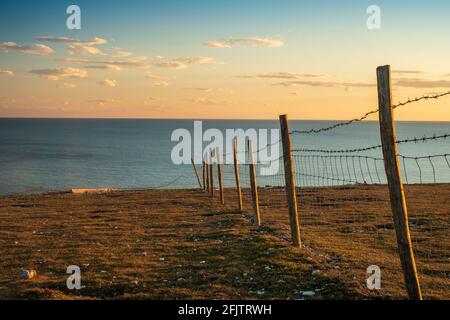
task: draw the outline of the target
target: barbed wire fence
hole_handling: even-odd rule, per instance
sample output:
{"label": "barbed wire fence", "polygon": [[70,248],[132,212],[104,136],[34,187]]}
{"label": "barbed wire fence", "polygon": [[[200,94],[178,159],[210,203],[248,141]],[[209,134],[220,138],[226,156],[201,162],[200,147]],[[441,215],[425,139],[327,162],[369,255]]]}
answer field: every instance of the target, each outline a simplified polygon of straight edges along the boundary
{"label": "barbed wire fence", "polygon": [[[282,136],[278,141],[253,152],[237,150],[237,138],[234,143],[234,164],[224,163],[223,158],[230,154],[221,155],[215,150],[207,150],[203,166],[202,177],[198,179],[201,187],[214,198],[214,190],[218,189],[222,201],[245,213],[252,221],[298,247],[302,247],[323,261],[323,272],[339,277],[371,295],[385,297],[407,296],[413,299],[449,298],[450,286],[449,279],[450,239],[449,235],[450,207],[445,200],[450,198],[450,151],[445,141],[450,137],[450,133],[433,133],[418,137],[396,139],[394,122],[385,121],[386,114],[391,117],[394,109],[427,100],[435,100],[450,95],[450,91],[433,95],[426,95],[395,104],[390,103],[390,81],[388,92],[379,91],[380,108],[368,112],[360,117],[320,128],[290,131],[280,120]],[[338,149],[292,147],[290,140],[300,138],[301,142],[293,141],[295,146],[306,145],[305,139],[309,136],[332,133],[336,130],[356,124],[375,114],[380,115],[381,144]],[[366,285],[367,271],[369,266],[377,266],[381,269],[382,285],[380,290],[369,290]],[[259,160],[258,154],[269,147],[283,149],[283,155],[277,159],[267,162]],[[384,135],[389,130],[393,131],[391,145]],[[390,166],[397,163],[398,184],[394,183],[395,169]],[[408,218],[403,226],[399,222],[399,213]],[[402,246],[406,243],[413,250],[410,255]],[[403,197],[404,201],[397,204],[393,195]],[[389,97],[387,107],[383,97],[386,93]],[[267,173],[274,163],[277,170]],[[389,80],[389,68],[384,68]],[[429,149],[421,147],[433,143]],[[300,235],[297,244],[296,233]],[[283,130],[288,133],[283,137]]]}

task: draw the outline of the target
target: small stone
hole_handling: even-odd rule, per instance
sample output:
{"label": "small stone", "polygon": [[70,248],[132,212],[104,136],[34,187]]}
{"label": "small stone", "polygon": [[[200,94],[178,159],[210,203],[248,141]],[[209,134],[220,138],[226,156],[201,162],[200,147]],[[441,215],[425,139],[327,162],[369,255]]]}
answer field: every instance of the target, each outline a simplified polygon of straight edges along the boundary
{"label": "small stone", "polygon": [[207,262],[205,261],[200,261],[200,264],[205,264]]}
{"label": "small stone", "polygon": [[304,296],[311,297],[315,295],[316,293],[313,291],[305,291],[301,294]]}
{"label": "small stone", "polygon": [[265,269],[266,271],[270,271],[271,269],[271,267],[270,266],[266,266]]}
{"label": "small stone", "polygon": [[315,276],[319,274],[320,274],[320,270],[314,270],[313,272],[312,270],[312,275]]}
{"label": "small stone", "polygon": [[164,257],[160,257],[159,260],[161,261],[165,261],[165,258]]}
{"label": "small stone", "polygon": [[36,277],[37,276],[37,272],[34,270],[22,270],[20,274],[21,279],[30,280]]}

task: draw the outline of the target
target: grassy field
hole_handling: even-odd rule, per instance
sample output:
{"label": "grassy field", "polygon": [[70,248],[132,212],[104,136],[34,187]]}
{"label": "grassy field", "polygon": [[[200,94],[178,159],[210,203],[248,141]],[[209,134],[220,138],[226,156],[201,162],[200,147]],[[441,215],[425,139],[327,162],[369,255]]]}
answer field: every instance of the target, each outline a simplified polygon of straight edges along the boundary
{"label": "grassy field", "polygon": [[[225,190],[226,206],[198,190],[162,190],[122,191],[103,194],[76,195],[68,193],[0,197],[0,299],[287,299],[363,299],[372,298],[405,299],[402,276],[397,255],[386,187],[359,186],[335,188],[299,190],[299,211],[304,248],[300,250],[291,247],[289,241],[289,220],[282,189],[261,188],[260,192],[263,227],[253,226],[249,191],[245,190],[245,209],[242,214],[235,209],[236,197],[234,190]],[[410,207],[412,235],[417,245],[417,260],[425,295],[429,299],[449,299],[449,207],[445,200],[450,198],[450,185],[408,187],[408,202]],[[378,264],[382,271],[382,290],[372,292],[366,288],[366,267],[372,264]],[[66,268],[70,265],[79,265],[82,271],[82,290],[68,290],[66,286]],[[21,269],[35,269],[39,275],[31,280],[22,280],[20,274]]]}

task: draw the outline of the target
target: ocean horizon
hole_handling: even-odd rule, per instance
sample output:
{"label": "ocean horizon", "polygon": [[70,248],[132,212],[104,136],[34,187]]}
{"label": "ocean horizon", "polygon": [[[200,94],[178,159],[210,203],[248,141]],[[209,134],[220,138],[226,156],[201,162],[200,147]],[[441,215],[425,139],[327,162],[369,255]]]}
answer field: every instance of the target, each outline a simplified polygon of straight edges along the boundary
{"label": "ocean horizon", "polygon": [[[171,150],[178,143],[170,141],[173,130],[183,128],[193,132],[193,119],[144,119],[30,118],[0,118],[0,176],[0,195],[68,190],[74,188],[106,188],[129,189],[156,188],[197,188],[197,181],[191,165],[173,165],[171,159]],[[312,135],[292,135],[293,149],[342,149],[376,145],[380,143],[378,121],[364,121],[351,126],[339,128],[333,131]],[[426,160],[419,164],[420,170],[414,161],[404,163],[408,170],[409,183],[450,182],[447,165],[442,158],[431,165]],[[401,139],[447,133],[450,127],[450,122],[396,121],[397,137]],[[224,133],[226,129],[279,129],[278,120],[203,120],[203,131],[213,127]],[[399,146],[399,151],[403,156],[417,156],[450,153],[448,140],[437,140],[426,143],[415,143]],[[335,124],[339,121],[321,120],[289,120],[290,130],[304,130],[315,129]],[[381,149],[363,153],[368,156],[381,157]],[[433,176],[433,165],[437,169],[442,168],[438,177]],[[261,180],[267,179],[269,185],[270,177],[261,176]],[[209,144],[204,142],[203,147]],[[382,172],[383,168],[377,168]]]}

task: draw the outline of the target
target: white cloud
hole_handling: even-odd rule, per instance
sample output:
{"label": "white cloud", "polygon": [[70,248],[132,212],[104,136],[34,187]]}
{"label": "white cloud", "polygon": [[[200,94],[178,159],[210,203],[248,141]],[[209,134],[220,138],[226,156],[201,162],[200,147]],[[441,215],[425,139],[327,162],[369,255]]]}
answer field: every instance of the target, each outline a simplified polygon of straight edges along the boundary
{"label": "white cloud", "polygon": [[187,65],[183,63],[175,61],[170,61],[166,62],[156,62],[152,63],[153,66],[162,68],[181,69],[187,68]]}
{"label": "white cloud", "polygon": [[218,63],[214,58],[208,57],[196,57],[194,58],[179,58],[170,60],[153,62],[152,65],[156,67],[165,68],[178,69],[182,69],[186,68],[190,65],[202,65]]}
{"label": "white cloud", "polygon": [[315,78],[326,77],[329,75],[323,74],[311,74],[307,73],[301,74],[302,73],[284,72],[277,72],[273,73],[269,73],[250,75],[243,75],[238,77],[243,78],[251,78],[272,79],[279,79],[294,80],[304,78]]}
{"label": "white cloud", "polygon": [[397,80],[395,85],[397,86],[415,88],[450,88],[450,81],[446,80],[435,80],[421,79],[403,78]]}
{"label": "white cloud", "polygon": [[209,64],[216,63],[215,59],[210,57],[198,57],[194,58],[179,58],[174,61],[177,61],[187,65],[196,65]]}
{"label": "white cloud", "polygon": [[165,87],[169,86],[169,84],[168,80],[175,79],[172,77],[165,77],[154,75],[150,73],[147,73],[146,78],[149,79],[153,80],[152,85],[154,87]]}
{"label": "white cloud", "polygon": [[41,44],[29,45],[18,45],[17,43],[13,42],[0,42],[0,53],[6,53],[15,52],[23,54],[34,55],[38,55],[45,56],[54,53],[53,49],[47,46]]}
{"label": "white cloud", "polygon": [[377,86],[373,83],[355,82],[348,82],[326,81],[316,81],[298,80],[294,80],[292,81],[286,81],[275,84],[276,85],[288,87],[293,86],[299,85],[303,86],[322,87],[329,87],[327,88],[336,87],[344,87],[350,88],[354,87],[363,88],[369,88]]}
{"label": "white cloud", "polygon": [[216,48],[230,48],[237,45],[248,46],[260,46],[272,48],[284,46],[284,41],[275,39],[268,38],[250,37],[245,37],[241,38],[232,38],[224,40],[210,40],[205,42],[204,45],[209,47]]}
{"label": "white cloud", "polygon": [[34,74],[35,74],[46,78],[50,80],[58,80],[61,78],[66,78],[64,77],[72,78],[76,78],[83,79],[88,77],[88,73],[86,70],[74,68],[48,68],[46,69],[42,69],[32,70],[28,72]]}
{"label": "white cloud", "polygon": [[116,80],[105,79],[105,80],[100,81],[99,84],[103,86],[110,87],[117,87],[118,84]]}
{"label": "white cloud", "polygon": [[85,55],[106,55],[99,49],[94,47],[88,46],[69,46],[70,49],[69,52],[70,55],[80,54]]}
{"label": "white cloud", "polygon": [[227,42],[216,40],[211,40],[207,41],[203,44],[206,46],[214,48],[231,48],[231,45],[226,43]]}
{"label": "white cloud", "polygon": [[102,65],[98,65],[86,66],[85,68],[90,69],[105,70],[116,71],[120,71],[123,69],[119,66],[117,65],[113,65],[106,64]]}
{"label": "white cloud", "polygon": [[40,41],[44,41],[56,43],[60,43],[75,46],[90,46],[107,44],[107,40],[97,37],[90,39],[86,40],[74,39],[75,38],[59,37],[44,36],[37,38]]}
{"label": "white cloud", "polygon": [[14,72],[9,70],[4,70],[0,69],[0,77],[1,75],[8,76],[14,76]]}
{"label": "white cloud", "polygon": [[131,52],[120,49],[117,49],[115,52],[115,56],[121,58],[125,57],[129,57],[133,55],[133,53]]}
{"label": "white cloud", "polygon": [[150,65],[145,61],[146,57],[138,57],[133,59],[121,60],[95,60],[75,58],[71,58],[55,59],[59,62],[72,63],[84,64],[99,65],[106,65],[112,68],[112,66],[121,67],[147,67]]}
{"label": "white cloud", "polygon": [[406,75],[414,75],[426,73],[424,71],[418,70],[393,70],[392,72],[393,74]]}

